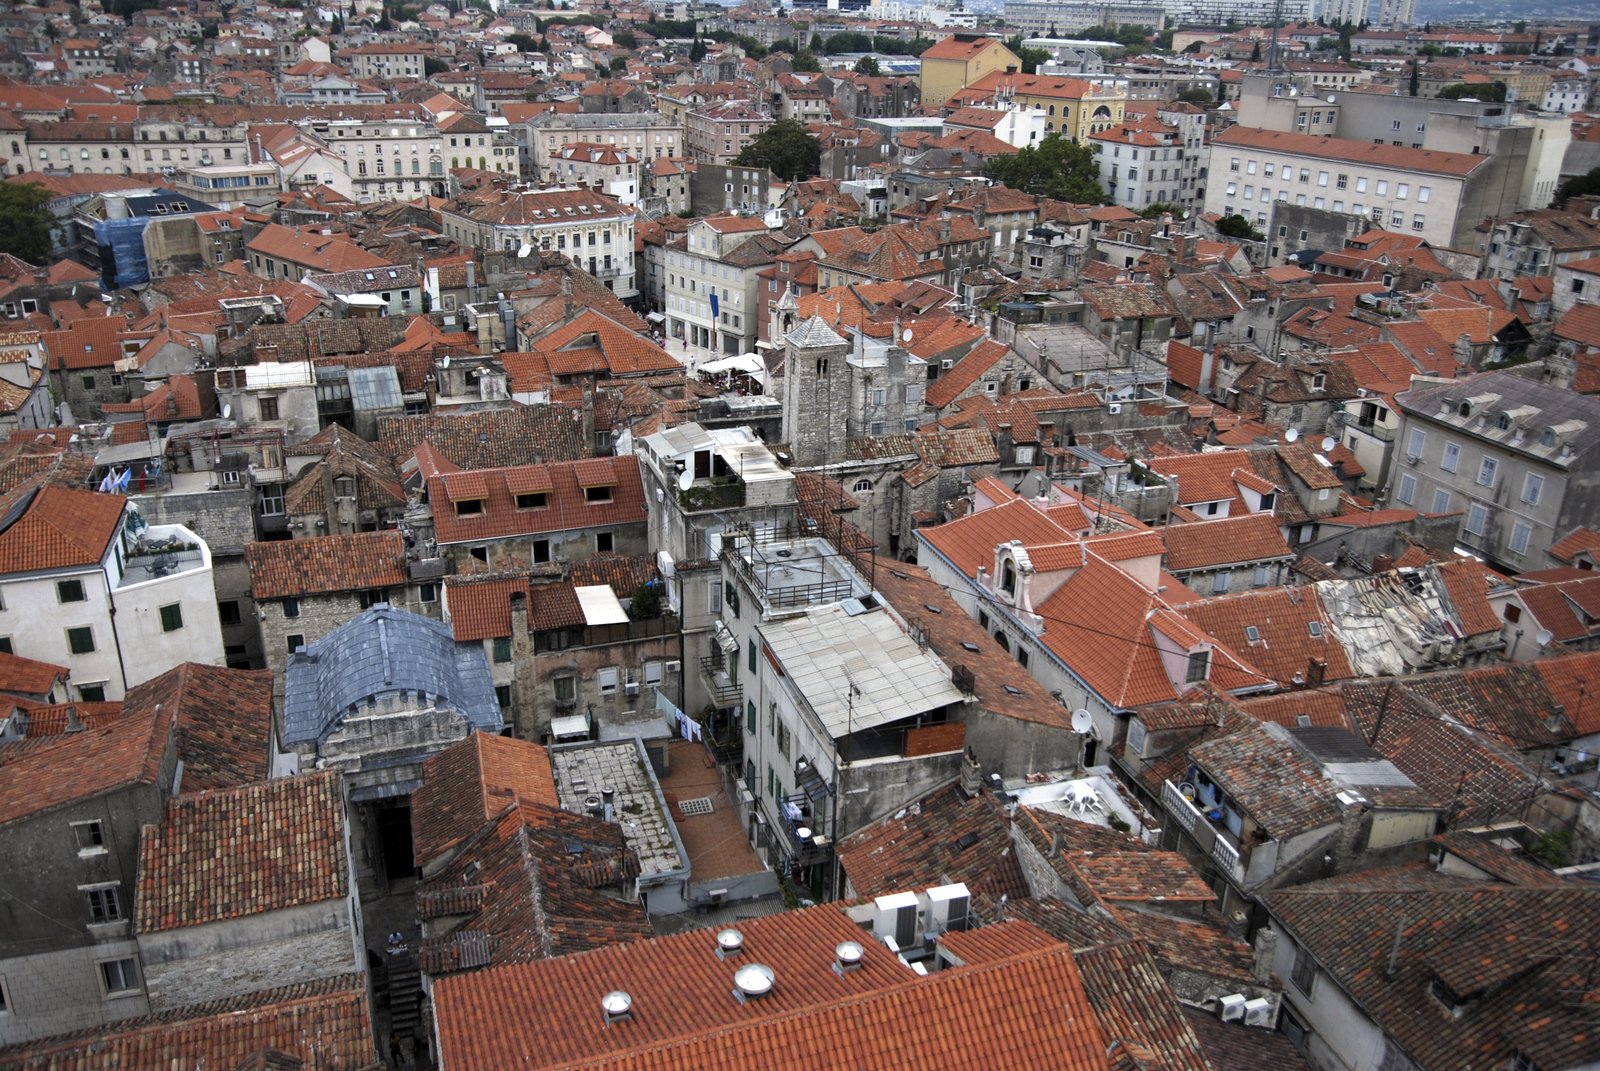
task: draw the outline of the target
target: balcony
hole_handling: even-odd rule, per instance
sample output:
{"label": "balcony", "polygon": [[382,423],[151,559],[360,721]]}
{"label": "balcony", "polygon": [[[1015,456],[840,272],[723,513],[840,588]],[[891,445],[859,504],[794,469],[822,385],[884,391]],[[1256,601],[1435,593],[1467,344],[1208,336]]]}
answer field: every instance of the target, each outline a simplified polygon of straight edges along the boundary
{"label": "balcony", "polygon": [[722,660],[710,656],[699,659],[702,680],[714,705],[720,708],[740,705],[742,699],[742,687],[729,674]]}
{"label": "balcony", "polygon": [[1396,429],[1375,423],[1367,423],[1358,422],[1345,425],[1350,429],[1382,442],[1391,442],[1394,438]]}
{"label": "balcony", "polygon": [[1191,837],[1203,852],[1209,855],[1222,873],[1230,880],[1237,883],[1243,882],[1245,875],[1240,863],[1238,851],[1226,829],[1208,817],[1169,780],[1163,784],[1162,797],[1163,808]]}

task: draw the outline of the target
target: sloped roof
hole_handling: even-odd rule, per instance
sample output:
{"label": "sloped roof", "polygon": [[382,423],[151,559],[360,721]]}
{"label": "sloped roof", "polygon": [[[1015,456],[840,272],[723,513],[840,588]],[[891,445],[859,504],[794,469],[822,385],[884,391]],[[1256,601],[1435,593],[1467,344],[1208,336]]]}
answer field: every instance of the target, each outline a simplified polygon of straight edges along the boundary
{"label": "sloped roof", "polygon": [[176,667],[129,689],[124,699],[124,715],[130,717],[160,716],[177,719],[177,752],[184,765],[179,790],[184,793],[234,787],[267,779],[269,771],[273,714],[271,671],[239,670],[190,662]]}
{"label": "sloped roof", "polygon": [[126,499],[123,495],[105,494],[47,484],[34,490],[28,490],[0,504],[0,508],[20,509],[22,514],[9,524],[0,520],[0,573],[36,571],[98,565],[122,522]]}
{"label": "sloped roof", "polygon": [[540,744],[482,733],[476,733],[424,761],[423,785],[412,794],[414,856],[420,866],[427,866],[439,855],[501,814],[510,803],[525,801],[556,807],[560,806],[548,753]]}
{"label": "sloped roof", "polygon": [[335,534],[300,539],[250,543],[245,547],[254,598],[259,600],[332,593],[372,591],[405,586],[407,580],[405,540],[398,530]]}

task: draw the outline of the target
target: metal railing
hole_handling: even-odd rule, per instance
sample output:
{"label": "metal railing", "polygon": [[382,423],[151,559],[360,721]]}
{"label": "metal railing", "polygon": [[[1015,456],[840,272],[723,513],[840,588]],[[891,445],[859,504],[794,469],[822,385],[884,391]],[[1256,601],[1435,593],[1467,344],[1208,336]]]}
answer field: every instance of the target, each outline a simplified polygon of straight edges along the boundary
{"label": "metal railing", "polygon": [[1169,780],[1164,782],[1161,796],[1163,807],[1197,844],[1201,851],[1209,855],[1220,870],[1233,881],[1242,883],[1244,876],[1237,849],[1214,825],[1209,818]]}
{"label": "metal railing", "polygon": [[722,662],[709,656],[699,659],[702,678],[714,705],[720,707],[737,706],[742,700],[742,687],[731,678]]}

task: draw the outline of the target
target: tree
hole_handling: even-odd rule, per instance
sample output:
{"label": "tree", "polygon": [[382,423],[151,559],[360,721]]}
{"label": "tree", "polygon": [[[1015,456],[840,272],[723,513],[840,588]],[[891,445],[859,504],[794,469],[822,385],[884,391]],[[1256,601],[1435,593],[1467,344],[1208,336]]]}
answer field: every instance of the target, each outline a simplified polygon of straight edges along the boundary
{"label": "tree", "polygon": [[336,11],[331,18],[329,26],[330,33],[337,36],[343,33],[345,28],[344,20],[341,14]]}
{"label": "tree", "polygon": [[1035,74],[1041,64],[1048,62],[1051,54],[1045,49],[1024,46],[1022,34],[1018,34],[1006,42],[1006,46],[1022,61],[1022,70],[1024,74]]}
{"label": "tree", "polygon": [[1410,97],[1416,97],[1419,95],[1420,81],[1420,66],[1417,60],[1414,58],[1410,66],[1409,84],[1408,88]]}
{"label": "tree", "polygon": [[802,72],[821,73],[821,64],[810,49],[803,49],[795,54],[791,62],[791,69],[795,72]]}
{"label": "tree", "polygon": [[610,73],[615,74],[620,74],[625,72],[627,68],[628,60],[626,56],[621,55],[613,57],[610,61],[609,66]]}
{"label": "tree", "polygon": [[794,40],[787,38],[781,38],[773,42],[769,49],[769,53],[776,53],[780,52],[794,55],[798,50]]}
{"label": "tree", "polygon": [[1235,214],[1223,216],[1216,224],[1216,230],[1222,236],[1252,241],[1263,241],[1266,237],[1252,225],[1244,216]]}
{"label": "tree", "polygon": [[1194,87],[1179,93],[1175,99],[1180,102],[1192,104],[1202,108],[1209,108],[1216,102],[1209,91],[1201,87]]}
{"label": "tree", "polygon": [[1583,175],[1571,177],[1557,189],[1551,207],[1560,208],[1564,207],[1570,198],[1578,196],[1591,196],[1600,195],[1600,167],[1596,167]]}
{"label": "tree", "polygon": [[538,50],[538,42],[530,35],[517,32],[507,34],[505,40],[515,46],[520,53],[530,53]]}
{"label": "tree", "polygon": [[36,265],[43,265],[49,260],[53,245],[52,232],[54,217],[47,206],[54,195],[44,186],[37,184],[0,183],[0,251]]}
{"label": "tree", "polygon": [[793,119],[783,119],[774,123],[754,139],[733,161],[734,165],[744,167],[765,167],[784,181],[797,181],[814,177],[820,172],[820,141],[808,132],[803,124]]}
{"label": "tree", "polygon": [[424,56],[424,73],[426,79],[449,71],[449,65],[445,60],[431,56]]}
{"label": "tree", "polygon": [[1253,46],[1250,58],[1251,62],[1260,62],[1262,54],[1261,44],[1258,39]]}
{"label": "tree", "polygon": [[689,54],[689,58],[691,62],[698,62],[704,58],[707,52],[706,46],[702,38],[697,35],[692,42]]}
{"label": "tree", "polygon": [[611,34],[614,44],[618,47],[633,50],[638,47],[638,43],[636,35],[631,31],[616,31]]}
{"label": "tree", "polygon": [[1077,204],[1100,204],[1106,202],[1106,195],[1099,183],[1099,171],[1092,148],[1066,140],[1057,133],[1050,133],[1036,145],[1031,145],[1014,154],[996,157],[989,162],[985,173],[992,179],[1016,190]]}
{"label": "tree", "polygon": [[1472,85],[1457,83],[1443,87],[1437,94],[1438,99],[1459,100],[1469,98],[1481,101],[1503,103],[1508,92],[1505,82],[1496,81],[1488,85]]}
{"label": "tree", "polygon": [[853,69],[856,74],[875,77],[882,74],[880,66],[872,56],[863,56],[856,63]]}

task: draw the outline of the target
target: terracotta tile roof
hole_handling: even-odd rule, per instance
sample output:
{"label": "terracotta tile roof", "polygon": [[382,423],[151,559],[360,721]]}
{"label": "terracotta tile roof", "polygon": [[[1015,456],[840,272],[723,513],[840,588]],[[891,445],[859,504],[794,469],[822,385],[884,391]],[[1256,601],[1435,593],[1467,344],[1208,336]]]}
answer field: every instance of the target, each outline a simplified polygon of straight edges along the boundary
{"label": "terracotta tile roof", "polygon": [[942,39],[930,47],[921,54],[920,59],[951,60],[965,63],[977,57],[993,46],[1005,47],[998,39],[982,37],[976,39],[952,35]]}
{"label": "terracotta tile roof", "polygon": [[1509,590],[1512,584],[1507,578],[1479,560],[1471,558],[1454,558],[1438,564],[1438,573],[1447,591],[1459,622],[1469,637],[1497,633],[1503,625],[1500,618],[1489,599],[1490,595]]}
{"label": "terracotta tile roof", "polygon": [[23,497],[31,496],[20,517],[0,531],[0,573],[25,572],[99,565],[121,524],[126,501],[124,496],[72,489],[47,484],[34,491],[23,491]]}
{"label": "terracotta tile roof", "polygon": [[1600,557],[1600,531],[1587,527],[1578,527],[1551,545],[1547,552],[1552,558],[1563,563],[1572,564],[1579,553],[1587,551],[1591,558]]}
{"label": "terracotta tile roof", "polygon": [[387,261],[368,252],[344,234],[325,235],[316,228],[305,229],[269,224],[245,246],[250,253],[263,255],[325,273],[386,267]]}
{"label": "terracotta tile roof", "polygon": [[[436,539],[442,545],[622,524],[643,524],[645,517],[643,490],[637,460],[630,455],[550,464],[540,467],[552,487],[538,507],[518,508],[518,495],[510,490],[510,483],[541,474],[512,469],[483,469],[428,479],[428,496],[433,508]],[[474,500],[482,503],[479,513],[458,514],[456,503]],[[604,501],[587,498],[589,488],[610,488],[610,496]],[[473,486],[453,486],[468,480]]]}
{"label": "terracotta tile roof", "polygon": [[1028,896],[1028,886],[1018,865],[1004,816],[998,813],[987,795],[970,799],[953,783],[932,792],[894,816],[886,817],[841,841],[837,853],[851,887],[859,897],[874,897],[903,891],[959,882],[967,884],[970,890],[996,899],[1003,894],[1011,899]]}
{"label": "terracotta tile roof", "polygon": [[412,795],[412,835],[416,864],[425,868],[448,849],[498,817],[513,802],[523,801],[560,807],[547,749],[535,743],[481,733],[476,733],[424,761],[422,785]]}
{"label": "terracotta tile roof", "polygon": [[1211,520],[1169,525],[1163,531],[1167,552],[1167,568],[1179,573],[1230,565],[1246,564],[1293,558],[1293,552],[1284,540],[1277,517],[1270,513],[1254,513]]}
{"label": "terracotta tile roof", "polygon": [[1027,545],[1037,544],[1050,545],[1076,540],[1075,534],[1059,525],[1030,503],[1016,499],[933,528],[921,529],[918,534],[965,575],[975,578],[980,565],[993,569],[995,547],[1015,540]]}
{"label": "terracotta tile roof", "polygon": [[[1349,879],[1320,882],[1265,894],[1267,909],[1342,990],[1419,1067],[1498,1066],[1519,1055],[1541,1067],[1570,1067],[1600,1059],[1600,1047],[1588,1010],[1600,997],[1582,948],[1551,938],[1551,934],[1592,932],[1600,922],[1600,891],[1579,883],[1558,888],[1529,887],[1452,878],[1422,867],[1370,871]],[[1461,1010],[1440,1030],[1440,989]]]}
{"label": "terracotta tile roof", "polygon": [[1206,771],[1221,790],[1272,839],[1284,839],[1338,823],[1340,812],[1335,800],[1336,785],[1324,776],[1320,767],[1282,734],[1275,735],[1250,718],[1229,734],[1189,748],[1189,758]]}
{"label": "terracotta tile roof", "polygon": [[1466,176],[1481,167],[1488,159],[1484,156],[1368,143],[1354,140],[1275,131],[1234,125],[1213,138],[1214,144],[1270,151],[1349,163],[1392,168],[1418,173]]}
{"label": "terracotta tile roof", "polygon": [[25,716],[27,720],[26,733],[28,739],[58,737],[71,733],[102,728],[121,718],[124,711],[122,702],[83,702],[48,705],[35,705],[25,701],[13,703],[0,702],[0,714],[5,713],[8,706]]}
{"label": "terracotta tile roof", "polygon": [[414,416],[379,417],[378,444],[398,464],[426,440],[455,465],[465,468],[492,468],[570,460],[589,455],[592,445],[583,441],[581,422],[574,420],[572,410],[553,405],[519,405],[510,408],[459,413],[436,413]]}
{"label": "terracotta tile roof", "polygon": [[[1330,682],[1355,676],[1319,597],[1314,592],[1293,588],[1270,588],[1200,600],[1184,605],[1180,612],[1208,634],[1237,651],[1245,660],[1281,685],[1288,686],[1298,678],[1302,682],[1310,678],[1310,666],[1313,661],[1324,663],[1323,679]],[[1254,629],[1256,637],[1253,641],[1245,629]]]}
{"label": "terracotta tile roof", "polygon": [[[1001,923],[970,949],[967,965],[921,977],[906,971],[882,945],[868,944],[861,968],[835,975],[832,950],[841,941],[861,941],[861,930],[835,904],[741,921],[745,954],[739,959],[720,961],[707,931],[696,931],[567,957],[438,980],[434,993],[441,1062],[459,1071],[516,1066],[527,1068],[621,1066],[729,1071],[752,1066],[832,1066],[845,1051],[857,1069],[902,1068],[931,1052],[946,1066],[976,1066],[1003,1050],[1009,1066],[1072,1070],[1105,1067],[1104,1042],[1067,947],[1045,945],[1026,922]],[[762,962],[774,971],[775,983],[767,996],[742,1004],[731,997],[733,972],[746,962]],[[607,1026],[597,1009],[602,994],[623,987],[632,995],[632,1019]],[[880,1029],[890,1019],[919,1024],[914,1031]],[[1007,958],[985,958],[1008,946],[1015,951]]]}
{"label": "terracotta tile roof", "polygon": [[1542,658],[1532,664],[1542,677],[1546,688],[1554,701],[1562,707],[1563,714],[1581,737],[1600,732],[1600,652],[1587,652],[1560,657]]}
{"label": "terracotta tile roof", "polygon": [[7,652],[0,652],[0,692],[43,698],[47,697],[56,683],[65,680],[69,672],[68,668],[20,656]]}
{"label": "terracotta tile roof", "polygon": [[[378,1066],[364,974],[353,973],[306,984],[273,989],[222,1001],[187,1006],[143,1018],[125,1020],[67,1036],[39,1040],[0,1050],[0,1071],[120,1071],[131,1068],[168,1068],[172,1067],[241,1068],[265,1052],[283,1053],[301,1071],[350,1071]],[[265,1065],[277,1069],[285,1065],[276,1062]]]}
{"label": "terracotta tile roof", "polygon": [[176,717],[178,754],[184,765],[180,791],[186,793],[238,786],[267,779],[272,748],[272,677],[270,671],[238,670],[195,663],[185,663],[128,690],[123,703],[126,717]]}
{"label": "terracotta tile roof", "polygon": [[259,600],[330,593],[366,591],[402,587],[407,583],[406,556],[403,535],[397,530],[338,534],[294,540],[250,543],[246,547],[246,561],[250,571],[253,596]]}
{"label": "terracotta tile roof", "polygon": [[1183,1012],[1214,1071],[1258,1071],[1262,1068],[1272,1068],[1276,1071],[1309,1071],[1309,1067],[1286,1035],[1280,1032],[1249,1028],[1236,1023],[1222,1023],[1217,1015],[1210,1010],[1184,1005]]}
{"label": "terracotta tile roof", "polygon": [[597,375],[613,378],[681,371],[681,363],[650,339],[592,309],[562,321],[556,328],[533,341],[531,349],[544,356],[554,376]]}
{"label": "terracotta tile roof", "polygon": [[68,735],[0,748],[0,825],[133,785],[156,785],[173,736],[176,712],[164,710],[140,716],[126,716],[99,727]]}
{"label": "terracotta tile roof", "polygon": [[1545,686],[1543,677],[1533,665],[1518,664],[1420,674],[1406,680],[1407,691],[1423,698],[1467,726],[1501,740],[1507,746],[1518,751],[1554,746],[1575,736],[1572,725],[1553,711],[1557,704]]}
{"label": "terracotta tile roof", "polygon": [[1145,942],[1134,940],[1076,952],[1074,958],[1102,1029],[1108,1038],[1135,1042],[1147,1049],[1158,1063],[1135,1062],[1131,1066],[1159,1066],[1170,1071],[1214,1071],[1176,997]]}
{"label": "terracotta tile roof", "polygon": [[1233,501],[1240,511],[1245,507],[1239,496],[1234,475],[1235,469],[1251,467],[1249,451],[1240,450],[1224,450],[1192,454],[1177,454],[1152,457],[1146,462],[1154,472],[1178,478],[1178,500],[1185,506],[1214,501]]}

